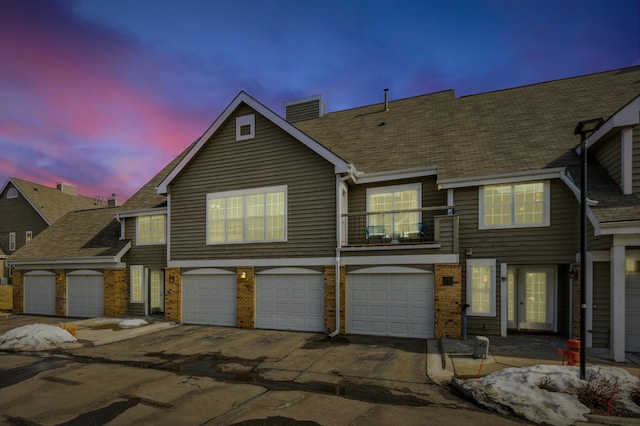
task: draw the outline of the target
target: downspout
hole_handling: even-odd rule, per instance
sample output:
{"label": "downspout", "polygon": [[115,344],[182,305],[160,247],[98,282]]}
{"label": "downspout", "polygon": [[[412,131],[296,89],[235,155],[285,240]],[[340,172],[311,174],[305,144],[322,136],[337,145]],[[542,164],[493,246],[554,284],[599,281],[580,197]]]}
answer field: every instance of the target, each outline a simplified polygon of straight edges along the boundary
{"label": "downspout", "polygon": [[121,233],[119,240],[122,241],[125,239],[125,227],[124,223],[121,219],[119,213],[116,213],[116,214],[115,218],[118,223],[120,223]]}
{"label": "downspout", "polygon": [[336,323],[335,330],[328,335],[331,339],[340,333],[341,323],[341,312],[340,308],[341,302],[341,284],[340,279],[341,261],[340,257],[341,253],[342,221],[341,217],[342,205],[342,183],[350,179],[355,180],[352,167],[349,165],[349,170],[347,175],[342,177],[336,174],[336,217],[337,221],[336,234],[336,246],[335,269],[335,298],[336,302],[335,307],[335,313]]}

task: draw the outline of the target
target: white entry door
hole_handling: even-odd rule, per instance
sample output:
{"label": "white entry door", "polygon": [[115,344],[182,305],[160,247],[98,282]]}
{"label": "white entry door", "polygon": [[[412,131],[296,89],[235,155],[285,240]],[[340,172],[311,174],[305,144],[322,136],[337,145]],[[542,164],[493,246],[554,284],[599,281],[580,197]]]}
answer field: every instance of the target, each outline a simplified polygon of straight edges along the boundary
{"label": "white entry door", "polygon": [[516,292],[515,296],[518,328],[528,330],[551,330],[555,331],[556,327],[555,322],[556,313],[555,300],[556,287],[555,282],[555,269],[552,267],[520,267],[518,274],[518,282],[516,286]]}
{"label": "white entry door", "polygon": [[257,301],[256,324],[257,328],[284,330],[311,331],[324,331],[324,275],[320,273],[270,273],[256,275],[256,297]]}
{"label": "white entry door", "polygon": [[190,275],[184,274],[182,278],[182,321],[187,324],[197,324],[227,326],[236,326],[236,306],[237,280],[235,274],[198,274]]}
{"label": "white entry door", "polygon": [[104,281],[103,274],[95,272],[93,273],[69,274],[67,278],[67,315],[71,317],[98,317],[104,315]]}
{"label": "white entry door", "polygon": [[56,315],[55,304],[55,277],[53,273],[33,271],[24,275],[24,312],[27,314]]}
{"label": "white entry door", "polygon": [[[400,272],[390,273],[353,273],[348,275],[347,282],[347,332],[351,334],[359,334],[389,336],[424,338],[434,338],[434,283],[433,274],[417,269],[415,273]],[[401,268],[406,270],[410,268]]]}
{"label": "white entry door", "polygon": [[625,308],[625,321],[626,327],[625,338],[626,352],[640,352],[640,273],[636,272],[627,272],[626,279]]}

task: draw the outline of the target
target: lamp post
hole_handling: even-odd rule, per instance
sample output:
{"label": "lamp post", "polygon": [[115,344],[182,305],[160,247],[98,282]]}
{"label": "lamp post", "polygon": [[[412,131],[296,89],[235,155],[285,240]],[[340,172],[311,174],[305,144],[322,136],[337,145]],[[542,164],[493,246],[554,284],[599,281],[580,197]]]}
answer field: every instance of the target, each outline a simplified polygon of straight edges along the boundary
{"label": "lamp post", "polygon": [[586,211],[587,197],[586,193],[587,187],[587,151],[586,142],[587,136],[594,132],[603,124],[603,118],[596,118],[579,122],[575,128],[574,135],[580,135],[581,170],[580,187],[581,185],[580,197],[580,296],[580,379],[585,381],[586,347],[585,349],[586,337],[586,272],[587,242],[587,234]]}

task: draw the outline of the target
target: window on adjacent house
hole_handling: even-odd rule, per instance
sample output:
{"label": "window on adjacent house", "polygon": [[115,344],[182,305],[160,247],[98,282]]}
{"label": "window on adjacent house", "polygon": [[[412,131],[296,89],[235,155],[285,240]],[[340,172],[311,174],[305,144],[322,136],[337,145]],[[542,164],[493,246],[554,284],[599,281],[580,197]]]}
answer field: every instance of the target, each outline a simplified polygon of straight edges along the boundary
{"label": "window on adjacent house", "polygon": [[137,217],[137,232],[136,245],[165,244],[165,215],[152,215],[150,216],[141,216]]}
{"label": "window on adjacent house", "polygon": [[16,233],[14,232],[10,232],[9,235],[9,251],[15,251],[16,249]]}
{"label": "window on adjacent house", "polygon": [[[373,188],[367,188],[367,198],[368,226],[383,226],[385,234],[400,234],[407,231],[421,222],[421,214],[417,211],[421,206],[421,183],[400,185]],[[415,210],[415,211],[399,212],[405,210]]]}
{"label": "window on adjacent house", "polygon": [[26,231],[25,238],[25,244],[31,242],[32,238],[32,231]]}
{"label": "window on adjacent house", "polygon": [[14,189],[12,186],[7,192],[7,199],[18,198],[18,192],[15,187]]}
{"label": "window on adjacent house", "polygon": [[130,303],[141,303],[145,300],[143,298],[144,278],[144,267],[141,265],[132,265],[130,268]]}
{"label": "window on adjacent house", "polygon": [[480,229],[545,226],[549,225],[550,198],[549,181],[537,182],[493,185],[487,185],[480,188],[479,213],[479,225]]}
{"label": "window on adjacent house", "polygon": [[242,191],[235,191],[207,194],[207,244],[278,241],[286,241],[287,186],[279,186]]}
{"label": "window on adjacent house", "polygon": [[467,310],[467,315],[482,316],[495,316],[496,312],[496,263],[495,259],[471,259],[467,261],[467,302],[470,306]]}
{"label": "window on adjacent house", "polygon": [[249,115],[241,116],[236,118],[236,141],[251,139],[255,137],[255,117],[254,113]]}

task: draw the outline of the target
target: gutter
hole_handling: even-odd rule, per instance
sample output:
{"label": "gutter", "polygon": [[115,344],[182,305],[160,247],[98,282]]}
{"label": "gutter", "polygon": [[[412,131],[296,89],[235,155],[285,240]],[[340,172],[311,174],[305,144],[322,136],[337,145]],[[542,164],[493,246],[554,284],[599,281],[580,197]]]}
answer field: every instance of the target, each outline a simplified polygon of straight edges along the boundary
{"label": "gutter", "polygon": [[125,225],[123,221],[122,221],[120,217],[120,213],[116,213],[115,216],[116,221],[119,223],[120,223],[120,236],[119,240],[121,241],[125,239]]}
{"label": "gutter", "polygon": [[[560,178],[574,194],[577,200],[580,201],[580,194],[581,190],[580,189],[573,180],[567,173],[566,169],[560,172]],[[587,196],[587,206],[593,207],[597,206],[599,202],[595,200],[589,199]]]}

